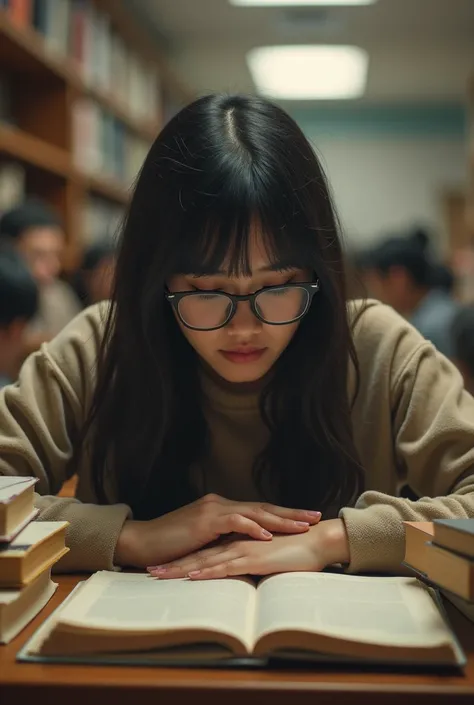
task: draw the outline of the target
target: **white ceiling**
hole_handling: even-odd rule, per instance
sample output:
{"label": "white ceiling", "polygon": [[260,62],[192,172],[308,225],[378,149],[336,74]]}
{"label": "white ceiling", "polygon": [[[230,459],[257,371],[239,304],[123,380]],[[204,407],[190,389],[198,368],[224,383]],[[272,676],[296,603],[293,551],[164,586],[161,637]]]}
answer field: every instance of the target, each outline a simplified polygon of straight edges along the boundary
{"label": "white ceiling", "polygon": [[242,8],[231,6],[227,0],[129,0],[132,6],[164,41],[175,68],[184,82],[195,93],[224,90],[251,92],[254,88],[246,65],[245,54],[252,46],[300,43],[354,44],[367,49],[370,59],[367,91],[363,100],[370,103],[399,102],[461,102],[464,98],[468,77],[474,74],[474,0],[380,0],[373,6],[318,8]]}

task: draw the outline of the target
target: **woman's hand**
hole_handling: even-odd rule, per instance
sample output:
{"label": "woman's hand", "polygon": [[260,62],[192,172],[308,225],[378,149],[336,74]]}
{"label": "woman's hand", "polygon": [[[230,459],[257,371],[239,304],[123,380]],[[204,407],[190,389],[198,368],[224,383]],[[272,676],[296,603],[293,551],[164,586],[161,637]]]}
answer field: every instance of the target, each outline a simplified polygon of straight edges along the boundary
{"label": "woman's hand", "polygon": [[348,563],[350,559],[348,540],[344,524],[340,518],[321,522],[302,535],[284,536],[275,536],[271,542],[258,542],[250,540],[239,540],[225,541],[216,546],[195,552],[177,561],[149,570],[152,575],[161,579],[189,577],[193,579],[210,579],[249,574],[262,575],[294,571],[319,571],[329,565],[336,563]]}
{"label": "woman's hand", "polygon": [[308,531],[310,525],[316,524],[322,515],[318,512],[291,509],[268,504],[231,501],[217,495],[211,494],[159,518],[148,521],[130,521],[125,523],[117,543],[114,560],[117,565],[139,567],[154,566],[178,559],[189,554],[218,539],[223,535],[234,533],[245,535],[260,541],[267,542],[272,539],[272,532],[301,534]]}

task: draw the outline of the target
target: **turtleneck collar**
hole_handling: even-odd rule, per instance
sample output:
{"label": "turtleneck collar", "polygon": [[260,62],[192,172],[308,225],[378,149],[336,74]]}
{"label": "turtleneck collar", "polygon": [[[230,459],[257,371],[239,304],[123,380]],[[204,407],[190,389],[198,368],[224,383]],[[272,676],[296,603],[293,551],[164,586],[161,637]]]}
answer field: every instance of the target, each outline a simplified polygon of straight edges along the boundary
{"label": "turtleneck collar", "polygon": [[199,369],[201,388],[204,396],[213,406],[229,410],[253,411],[258,410],[260,395],[267,381],[268,375],[254,382],[244,383],[235,383],[227,381],[217,374],[214,370],[204,363],[201,363]]}

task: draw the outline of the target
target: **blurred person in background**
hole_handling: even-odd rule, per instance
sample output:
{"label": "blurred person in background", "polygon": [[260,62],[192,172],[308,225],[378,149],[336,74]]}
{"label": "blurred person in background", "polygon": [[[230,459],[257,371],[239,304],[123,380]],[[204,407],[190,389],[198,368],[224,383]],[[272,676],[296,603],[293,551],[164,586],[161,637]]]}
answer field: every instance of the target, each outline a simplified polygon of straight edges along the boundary
{"label": "blurred person in background", "polygon": [[456,278],[451,268],[443,263],[434,263],[432,266],[431,287],[434,288],[441,289],[451,296],[454,296],[456,288]]}
{"label": "blurred person in background", "polygon": [[85,252],[79,269],[73,279],[73,286],[78,298],[85,308],[91,305],[111,298],[115,273],[116,255],[116,248],[111,242],[103,241],[89,247]]}
{"label": "blurred person in background", "polygon": [[389,239],[360,255],[356,259],[369,295],[389,305],[411,322],[425,338],[431,341],[439,351],[449,357],[453,355],[452,334],[452,322],[460,306],[453,297],[454,277],[446,266],[433,262],[428,250],[429,239],[424,231],[418,230],[408,237],[394,237]]}
{"label": "blurred person in background", "polygon": [[15,380],[24,348],[24,338],[27,325],[36,314],[38,309],[38,289],[34,279],[20,256],[12,248],[2,247],[0,251],[0,388]]}
{"label": "blurred person in background", "polygon": [[81,309],[80,304],[71,287],[59,279],[61,268],[61,262],[65,244],[65,234],[58,217],[46,204],[39,200],[31,199],[4,214],[0,220],[0,240],[13,246],[23,258],[37,284],[39,292],[39,305],[37,314],[30,324],[25,344],[25,354],[34,351],[44,342],[50,340],[66,326],[77,314]]}
{"label": "blurred person in background", "polygon": [[460,371],[464,379],[465,387],[470,393],[474,395],[474,306],[465,306],[460,309],[454,318],[452,329],[454,354],[453,355],[453,361]]}

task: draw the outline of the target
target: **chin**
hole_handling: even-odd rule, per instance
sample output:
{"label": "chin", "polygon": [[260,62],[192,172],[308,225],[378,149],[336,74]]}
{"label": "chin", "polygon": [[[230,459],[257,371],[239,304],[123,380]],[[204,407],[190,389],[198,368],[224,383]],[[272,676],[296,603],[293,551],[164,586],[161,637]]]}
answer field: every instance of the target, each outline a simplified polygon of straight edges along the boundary
{"label": "chin", "polygon": [[244,383],[255,382],[264,377],[270,369],[266,365],[263,369],[260,365],[254,367],[250,365],[243,368],[238,365],[227,366],[215,370],[225,381],[232,383]]}

